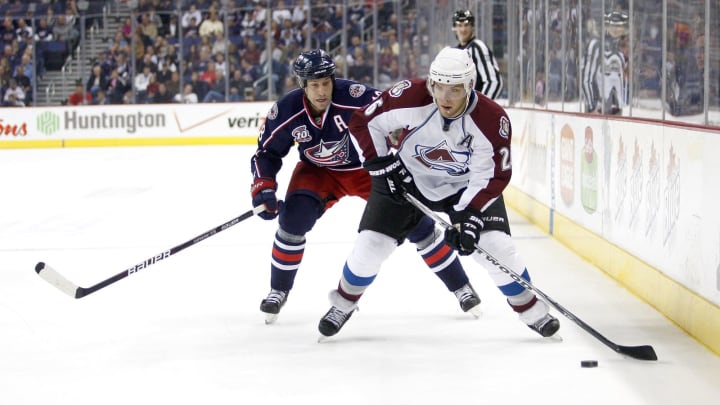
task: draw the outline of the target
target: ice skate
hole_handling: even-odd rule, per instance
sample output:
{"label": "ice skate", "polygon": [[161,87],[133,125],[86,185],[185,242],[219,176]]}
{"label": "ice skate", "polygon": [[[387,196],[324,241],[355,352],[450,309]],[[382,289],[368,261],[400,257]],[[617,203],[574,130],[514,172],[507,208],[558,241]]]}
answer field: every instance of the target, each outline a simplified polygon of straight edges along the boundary
{"label": "ice skate", "polygon": [[272,324],[277,318],[281,308],[283,307],[286,302],[289,291],[285,291],[272,289],[271,290],[267,297],[263,299],[260,306],[260,310],[266,314],[265,324]]}
{"label": "ice skate", "polygon": [[357,306],[355,302],[347,300],[340,295],[337,290],[330,291],[329,298],[332,306],[328,312],[322,317],[318,325],[318,329],[321,335],[318,341],[322,342],[325,338],[333,336],[338,333],[357,308]]}
{"label": "ice skate", "polygon": [[454,291],[454,293],[457,298],[461,308],[464,312],[468,312],[474,316],[475,318],[479,318],[482,314],[482,310],[480,306],[481,300],[480,298],[474,290],[470,283],[467,283],[460,288]]}
{"label": "ice skate", "polygon": [[535,303],[531,307],[519,314],[520,320],[526,324],[531,329],[545,338],[551,338],[555,340],[561,341],[562,339],[557,333],[560,327],[559,320],[553,316],[549,314],[549,307],[544,301],[535,299]]}

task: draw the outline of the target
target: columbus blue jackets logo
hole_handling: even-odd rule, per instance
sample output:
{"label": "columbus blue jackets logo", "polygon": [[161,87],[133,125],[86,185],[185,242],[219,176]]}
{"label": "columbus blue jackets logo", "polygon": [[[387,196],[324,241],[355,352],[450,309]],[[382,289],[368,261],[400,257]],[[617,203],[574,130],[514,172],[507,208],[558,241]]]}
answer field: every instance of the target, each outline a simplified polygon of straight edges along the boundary
{"label": "columbus blue jackets logo", "polygon": [[322,139],[318,145],[305,149],[304,152],[305,157],[318,166],[338,166],[350,163],[349,155],[350,153],[350,143],[348,135],[345,135],[340,141],[334,142],[323,142]]}
{"label": "columbus blue jackets logo", "polygon": [[310,133],[305,125],[303,125],[296,128],[292,131],[292,136],[295,142],[308,142],[312,139]]}
{"label": "columbus blue jackets logo", "polygon": [[364,94],[366,90],[366,86],[365,86],[361,84],[354,84],[349,87],[349,93],[351,97],[356,98],[360,97]]}
{"label": "columbus blue jackets logo", "polygon": [[444,171],[453,176],[462,175],[468,171],[468,164],[470,153],[466,151],[454,151],[448,146],[445,140],[441,144],[434,146],[427,146],[417,145],[415,148],[416,155],[412,156],[419,162],[431,169]]}
{"label": "columbus blue jackets logo", "polygon": [[278,113],[278,108],[277,103],[274,103],[268,113],[267,117],[269,120],[273,120],[277,117]]}

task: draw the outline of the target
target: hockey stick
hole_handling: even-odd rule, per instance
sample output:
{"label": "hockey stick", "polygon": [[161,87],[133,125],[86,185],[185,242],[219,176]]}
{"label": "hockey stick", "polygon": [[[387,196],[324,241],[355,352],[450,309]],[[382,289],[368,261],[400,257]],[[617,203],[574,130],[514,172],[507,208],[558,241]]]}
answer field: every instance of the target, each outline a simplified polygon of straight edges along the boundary
{"label": "hockey stick", "polygon": [[55,287],[74,298],[81,298],[110,285],[122,279],[148,267],[173,255],[212,236],[233,226],[244,220],[264,211],[264,206],[260,205],[227,222],[224,223],[194,238],[162,252],[132,266],[121,272],[90,287],[81,287],[70,281],[53,268],[47,265],[43,262],[39,262],[35,267],[37,274]]}
{"label": "hockey stick", "polygon": [[[532,291],[570,320],[604,344],[616,352],[629,357],[641,360],[657,360],[657,356],[652,346],[647,345],[637,346],[623,346],[615,343],[608,339],[536,287],[531,283],[523,278],[514,271],[503,264],[490,254],[476,245],[475,248],[489,263],[507,274],[515,281],[528,290]],[[434,220],[436,224],[446,229],[453,227],[447,222],[436,213],[427,207],[415,197],[406,193],[404,195],[409,202],[422,212]]]}

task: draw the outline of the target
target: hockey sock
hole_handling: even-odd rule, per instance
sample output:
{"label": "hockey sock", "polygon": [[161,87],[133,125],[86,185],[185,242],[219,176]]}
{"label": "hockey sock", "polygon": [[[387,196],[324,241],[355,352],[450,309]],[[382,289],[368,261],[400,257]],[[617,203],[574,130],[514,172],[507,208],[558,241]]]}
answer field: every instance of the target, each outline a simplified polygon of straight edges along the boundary
{"label": "hockey sock", "polygon": [[[418,242],[418,251],[425,262],[428,266],[441,280],[451,292],[456,290],[469,282],[468,278],[459,260],[457,253],[448,246],[441,237],[433,237],[432,239]],[[426,244],[428,246],[421,247]]]}
{"label": "hockey sock", "polygon": [[271,266],[271,288],[288,292],[293,286],[296,274],[303,257],[305,245],[305,237],[301,236],[288,234],[280,229],[276,233],[272,251]]}

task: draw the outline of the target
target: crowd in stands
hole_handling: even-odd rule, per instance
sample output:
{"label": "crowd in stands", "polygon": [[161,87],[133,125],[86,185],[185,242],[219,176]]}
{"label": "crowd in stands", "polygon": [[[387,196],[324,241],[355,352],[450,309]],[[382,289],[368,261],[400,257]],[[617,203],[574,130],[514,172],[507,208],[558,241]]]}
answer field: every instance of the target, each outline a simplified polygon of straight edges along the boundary
{"label": "crowd in stands", "polygon": [[[341,6],[328,6],[325,1],[313,0],[310,22],[303,0],[273,0],[269,10],[265,0],[107,0],[116,2],[117,10],[124,11],[126,16],[115,33],[108,38],[106,48],[91,58],[92,62],[84,69],[87,77],[73,77],[77,88],[65,99],[68,104],[101,104],[239,101],[268,99],[268,82],[272,85],[272,94],[277,97],[295,86],[290,67],[299,53],[308,46],[339,49],[343,17]],[[0,63],[0,75],[4,105],[31,105],[33,76],[44,75],[44,68],[58,69],[52,62],[54,54],[40,43],[62,41],[65,55],[76,56],[80,33],[78,4],[77,0],[36,0],[33,9],[14,7],[28,2],[0,0],[0,5],[5,5],[4,18],[0,32],[4,48]],[[372,84],[374,75],[376,39],[379,46],[378,78],[384,87],[400,77],[418,75],[411,44],[411,38],[417,37],[414,11],[408,11],[404,18],[402,38],[407,38],[401,65],[397,18],[391,3],[377,2],[379,38],[368,35],[372,14],[372,3],[358,1],[347,13],[347,52],[345,57],[335,56],[341,73],[346,68],[348,78]],[[272,50],[268,64],[268,44]]]}

